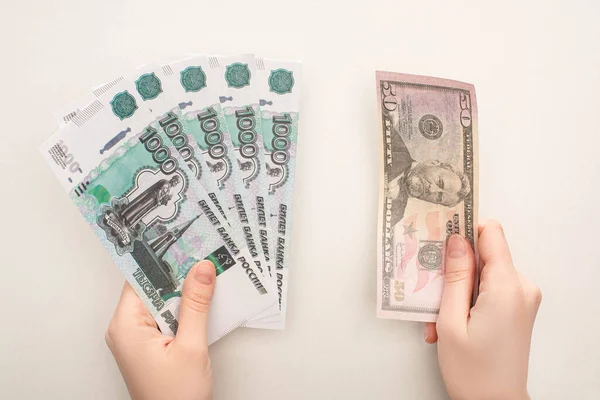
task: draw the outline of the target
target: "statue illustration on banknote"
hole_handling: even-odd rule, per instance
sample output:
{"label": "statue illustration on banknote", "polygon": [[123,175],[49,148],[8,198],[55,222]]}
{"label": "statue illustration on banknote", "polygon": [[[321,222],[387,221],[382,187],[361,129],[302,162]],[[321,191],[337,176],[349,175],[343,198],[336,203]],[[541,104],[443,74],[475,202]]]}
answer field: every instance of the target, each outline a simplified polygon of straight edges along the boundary
{"label": "statue illustration on banknote", "polygon": [[[157,181],[142,191],[138,194],[139,188],[134,189],[128,196],[113,199],[112,204],[99,218],[98,222],[106,232],[109,240],[115,244],[117,251],[126,252],[134,239],[140,237],[147,225],[141,220],[161,206],[167,206],[173,197],[171,191],[178,186],[183,187],[181,179],[179,175],[175,175],[169,179],[162,178]],[[172,207],[176,213],[177,201],[173,201]],[[139,182],[139,177],[146,171],[142,171],[135,180]]]}
{"label": "statue illustration on banknote", "polygon": [[[45,158],[94,232],[155,320],[162,333],[172,335],[177,332],[182,286],[191,268],[204,258],[214,264],[218,281],[213,299],[207,332],[207,343],[212,343],[243,324],[260,318],[256,327],[283,328],[290,233],[292,185],[287,184],[271,197],[266,190],[266,178],[263,191],[253,190],[259,172],[266,175],[264,146],[269,146],[277,176],[273,182],[289,175],[293,184],[300,77],[293,68],[295,83],[283,74],[274,80],[280,93],[269,94],[288,100],[293,85],[294,95],[265,120],[272,132],[266,145],[260,131],[264,118],[258,106],[259,93],[251,83],[258,83],[253,56],[236,56],[226,63],[211,63],[208,57],[199,56],[163,66],[147,65],[138,69],[132,81],[122,78],[95,88],[92,93],[59,111],[61,128],[39,148]],[[271,227],[278,226],[277,256],[272,275],[266,274]],[[220,102],[235,113],[226,116]],[[229,89],[220,93],[217,82]],[[281,167],[291,159],[291,168]],[[201,174],[202,164],[207,173]]]}
{"label": "statue illustration on banknote", "polygon": [[157,291],[161,296],[174,291],[178,285],[177,279],[173,270],[169,264],[162,259],[167,251],[185,232],[199,216],[179,225],[163,233],[150,241],[144,236],[147,227],[162,220],[168,220],[177,214],[178,207],[177,203],[182,199],[181,192],[185,186],[181,176],[176,174],[169,178],[151,170],[141,170],[136,177],[134,187],[127,195],[119,198],[113,198],[110,205],[103,206],[102,212],[98,218],[98,224],[106,233],[107,239],[114,244],[118,254],[130,253],[142,269]]}

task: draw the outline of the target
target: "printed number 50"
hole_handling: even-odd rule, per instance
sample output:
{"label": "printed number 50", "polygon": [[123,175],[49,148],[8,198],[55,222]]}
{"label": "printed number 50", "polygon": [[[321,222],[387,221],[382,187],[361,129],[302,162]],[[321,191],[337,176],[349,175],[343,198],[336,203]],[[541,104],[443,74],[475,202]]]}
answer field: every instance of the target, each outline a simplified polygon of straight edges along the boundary
{"label": "printed number 50", "polygon": [[472,123],[472,118],[471,107],[470,96],[466,93],[461,93],[459,99],[460,97],[460,109],[461,107],[460,119],[462,126],[466,128],[470,127]]}

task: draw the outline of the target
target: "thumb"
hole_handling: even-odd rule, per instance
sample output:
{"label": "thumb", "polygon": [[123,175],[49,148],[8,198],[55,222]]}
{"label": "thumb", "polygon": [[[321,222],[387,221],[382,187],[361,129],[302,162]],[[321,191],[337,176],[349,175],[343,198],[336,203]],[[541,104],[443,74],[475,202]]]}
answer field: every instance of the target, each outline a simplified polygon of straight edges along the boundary
{"label": "thumb", "polygon": [[207,327],[210,304],[213,295],[216,278],[216,271],[212,262],[208,261],[201,261],[190,270],[186,278],[183,286],[180,310],[179,327],[176,335],[175,342],[186,347],[194,349],[203,350],[207,348]]}
{"label": "thumb", "polygon": [[458,235],[454,235],[450,237],[447,247],[445,266],[445,280],[441,303],[438,323],[454,329],[463,329],[466,331],[472,296],[475,265],[474,255],[470,245],[464,238]]}

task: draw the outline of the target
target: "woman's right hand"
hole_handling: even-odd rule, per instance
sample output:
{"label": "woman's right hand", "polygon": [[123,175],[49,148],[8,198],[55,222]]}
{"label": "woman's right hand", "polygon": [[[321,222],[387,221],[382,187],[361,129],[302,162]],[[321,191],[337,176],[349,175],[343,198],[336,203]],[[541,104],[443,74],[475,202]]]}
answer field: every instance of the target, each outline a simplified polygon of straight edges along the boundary
{"label": "woman's right hand", "polygon": [[437,324],[426,324],[425,329],[426,341],[430,343],[438,342],[438,356],[441,373],[449,395],[454,400],[465,400],[528,399],[527,380],[531,336],[535,318],[542,298],[540,289],[515,270],[507,243],[501,226],[496,222],[489,222],[479,228],[479,239],[478,246],[481,266],[479,298],[471,309],[471,301],[475,270],[475,259],[471,248],[466,240],[457,235],[451,237],[447,245],[445,283],[439,316]]}

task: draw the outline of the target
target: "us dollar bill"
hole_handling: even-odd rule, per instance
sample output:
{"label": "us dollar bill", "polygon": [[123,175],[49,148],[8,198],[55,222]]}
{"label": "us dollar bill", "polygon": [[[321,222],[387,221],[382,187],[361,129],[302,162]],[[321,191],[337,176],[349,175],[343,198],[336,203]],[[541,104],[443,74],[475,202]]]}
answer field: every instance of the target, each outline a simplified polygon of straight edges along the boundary
{"label": "us dollar bill", "polygon": [[176,125],[163,130],[150,111],[136,95],[136,88],[132,82],[124,81],[112,87],[82,110],[41,147],[41,152],[104,246],[155,319],[163,333],[174,335],[177,329],[182,283],[191,267],[202,258],[212,260],[217,269],[217,285],[208,327],[209,342],[213,342],[274,303],[276,299],[273,291],[269,292],[267,282],[258,272],[239,232],[232,231],[213,205],[208,194],[196,180],[173,144],[179,140]]}
{"label": "us dollar bill", "polygon": [[477,234],[478,185],[477,156],[477,110],[474,86],[469,84],[443,79],[378,71],[376,75],[379,133],[382,146],[382,166],[378,222],[377,283],[377,317],[432,322],[437,320],[444,280],[446,243],[451,234],[461,234],[476,250]]}

